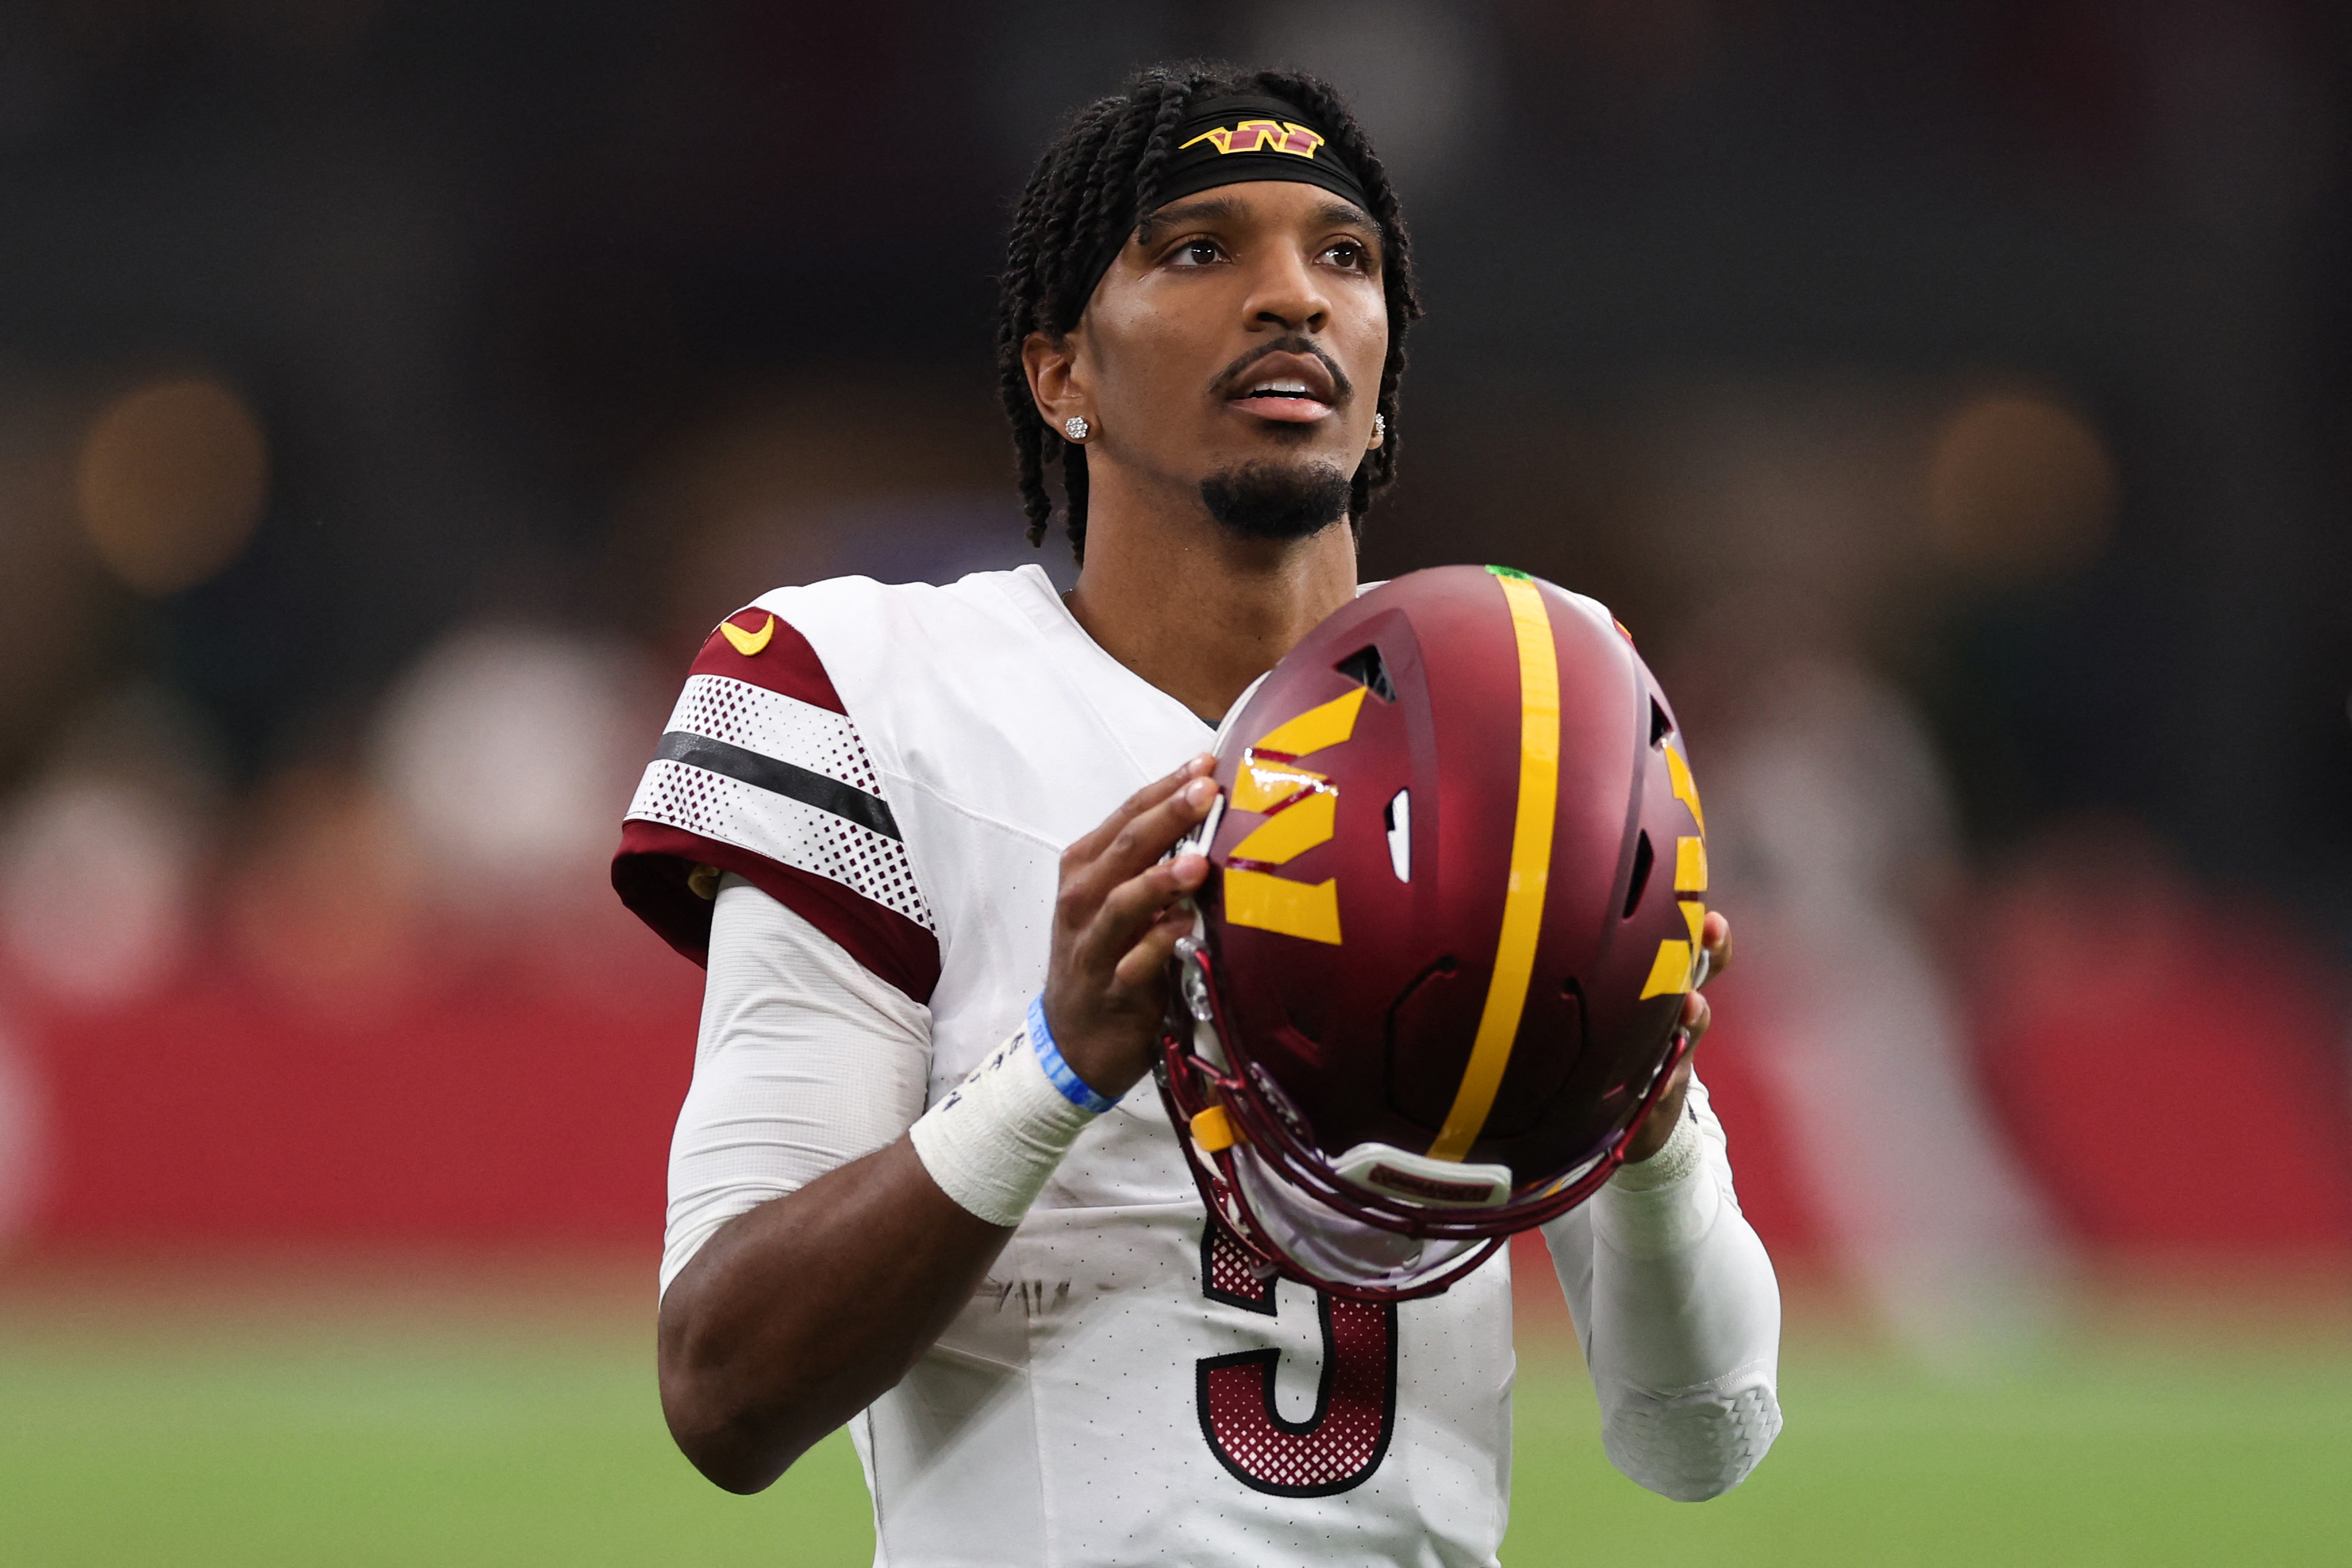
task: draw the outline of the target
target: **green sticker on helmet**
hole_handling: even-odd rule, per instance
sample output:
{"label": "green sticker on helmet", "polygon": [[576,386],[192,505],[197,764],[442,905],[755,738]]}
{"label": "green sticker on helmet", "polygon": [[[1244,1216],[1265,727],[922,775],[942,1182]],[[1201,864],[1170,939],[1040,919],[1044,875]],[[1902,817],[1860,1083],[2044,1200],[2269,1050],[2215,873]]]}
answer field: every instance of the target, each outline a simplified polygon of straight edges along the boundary
{"label": "green sticker on helmet", "polygon": [[1490,573],[1498,577],[1528,580],[1533,580],[1531,574],[1513,568],[1488,563],[1484,569]]}

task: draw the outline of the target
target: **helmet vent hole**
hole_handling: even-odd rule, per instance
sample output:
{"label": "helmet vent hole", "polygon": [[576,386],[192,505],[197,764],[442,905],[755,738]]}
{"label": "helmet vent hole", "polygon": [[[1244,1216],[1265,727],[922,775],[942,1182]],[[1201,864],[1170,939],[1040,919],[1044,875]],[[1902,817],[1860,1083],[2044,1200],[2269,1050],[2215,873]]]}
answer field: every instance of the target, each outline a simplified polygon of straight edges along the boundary
{"label": "helmet vent hole", "polygon": [[1675,727],[1673,722],[1656,698],[1653,697],[1650,704],[1651,715],[1649,743],[1653,747],[1659,746],[1665,737],[1672,732]]}
{"label": "helmet vent hole", "polygon": [[1622,918],[1631,919],[1638,909],[1654,866],[1654,852],[1646,829],[1640,832],[1635,852]]}
{"label": "helmet vent hole", "polygon": [[1409,789],[1400,789],[1384,808],[1383,819],[1392,872],[1400,883],[1411,883],[1411,829]]}
{"label": "helmet vent hole", "polygon": [[1367,645],[1339,662],[1335,667],[1337,672],[1363,685],[1383,702],[1393,703],[1398,696],[1377,645]]}

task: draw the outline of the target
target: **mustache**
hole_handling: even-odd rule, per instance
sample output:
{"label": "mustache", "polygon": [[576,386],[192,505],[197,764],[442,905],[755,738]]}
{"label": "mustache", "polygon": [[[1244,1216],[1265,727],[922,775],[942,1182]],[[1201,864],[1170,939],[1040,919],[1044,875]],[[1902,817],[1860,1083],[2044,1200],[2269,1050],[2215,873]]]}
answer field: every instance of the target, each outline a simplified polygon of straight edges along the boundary
{"label": "mustache", "polygon": [[1263,344],[1233,361],[1213,380],[1213,391],[1222,395],[1238,383],[1250,369],[1267,357],[1278,353],[1290,353],[1315,358],[1331,376],[1336,397],[1342,402],[1352,395],[1352,382],[1335,360],[1311,340],[1295,333]]}

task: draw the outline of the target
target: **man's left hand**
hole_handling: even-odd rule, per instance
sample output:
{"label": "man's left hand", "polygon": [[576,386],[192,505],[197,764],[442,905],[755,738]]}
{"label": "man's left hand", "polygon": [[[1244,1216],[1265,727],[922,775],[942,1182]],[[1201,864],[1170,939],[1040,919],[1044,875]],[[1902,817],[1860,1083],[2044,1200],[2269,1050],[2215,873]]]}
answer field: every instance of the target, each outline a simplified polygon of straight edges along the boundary
{"label": "man's left hand", "polygon": [[[1696,1050],[1711,1021],[1709,1003],[1696,988],[1685,998],[1680,1027],[1688,1031],[1691,1048],[1675,1070],[1665,1092],[1631,1141],[1625,1161],[1630,1165],[1654,1156],[1664,1145],[1682,1118]],[[1732,943],[1727,918],[1720,912],[1708,912],[1702,926],[1702,947],[1707,962],[1706,976],[1710,981],[1728,968],[1732,954]]]}

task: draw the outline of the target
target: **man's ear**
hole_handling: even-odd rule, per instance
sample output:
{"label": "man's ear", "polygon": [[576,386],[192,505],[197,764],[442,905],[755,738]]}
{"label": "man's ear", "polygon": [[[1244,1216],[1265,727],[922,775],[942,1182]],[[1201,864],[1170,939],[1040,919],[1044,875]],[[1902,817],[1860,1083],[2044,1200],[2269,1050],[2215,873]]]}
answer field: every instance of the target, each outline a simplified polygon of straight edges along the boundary
{"label": "man's ear", "polygon": [[1031,332],[1023,342],[1023,361],[1033,398],[1045,424],[1057,432],[1071,416],[1096,417],[1079,361],[1079,334],[1075,331],[1057,340],[1043,332]]}

